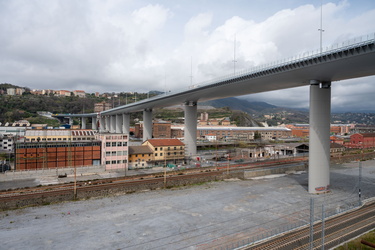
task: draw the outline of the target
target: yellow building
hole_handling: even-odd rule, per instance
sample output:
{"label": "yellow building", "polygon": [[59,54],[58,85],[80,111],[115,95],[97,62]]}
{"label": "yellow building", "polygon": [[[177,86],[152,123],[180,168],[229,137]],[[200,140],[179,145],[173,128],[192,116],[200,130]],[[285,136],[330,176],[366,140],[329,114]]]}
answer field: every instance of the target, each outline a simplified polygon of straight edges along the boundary
{"label": "yellow building", "polygon": [[146,141],[141,145],[146,145],[150,147],[153,151],[154,155],[154,159],[155,163],[159,163],[163,164],[164,162],[169,163],[182,163],[185,157],[185,145],[180,140],[176,139],[150,139]]}
{"label": "yellow building", "polygon": [[154,162],[154,153],[152,149],[148,146],[147,145],[143,145],[141,146],[129,146],[129,152],[128,165],[130,169],[133,168],[143,168],[152,167]]}

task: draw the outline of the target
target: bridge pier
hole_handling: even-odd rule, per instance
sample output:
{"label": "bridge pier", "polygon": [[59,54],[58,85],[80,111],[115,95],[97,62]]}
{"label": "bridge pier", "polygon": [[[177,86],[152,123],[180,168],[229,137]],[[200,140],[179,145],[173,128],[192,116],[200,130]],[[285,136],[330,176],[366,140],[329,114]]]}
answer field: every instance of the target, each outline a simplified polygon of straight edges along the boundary
{"label": "bridge pier", "polygon": [[188,102],[184,104],[185,116],[185,121],[184,140],[186,152],[186,156],[190,157],[196,155],[197,151],[197,103],[195,102]]}
{"label": "bridge pier", "polygon": [[116,114],[118,115],[115,115],[116,122],[116,126],[115,131],[117,133],[121,133],[122,131],[122,115],[120,114]]}
{"label": "bridge pier", "polygon": [[106,115],[108,116],[105,116],[105,121],[104,132],[109,132],[110,130],[110,116]]}
{"label": "bridge pier", "polygon": [[86,129],[86,117],[82,117],[81,120],[81,129]]}
{"label": "bridge pier", "polygon": [[97,124],[97,117],[92,117],[92,130],[97,130],[98,129]]}
{"label": "bridge pier", "polygon": [[116,131],[116,115],[111,115],[110,118],[110,133],[115,133]]}
{"label": "bridge pier", "polygon": [[309,153],[308,186],[308,192],[314,194],[323,193],[329,191],[330,179],[330,125],[331,103],[331,82],[323,82],[315,80],[310,80],[310,93],[309,136]]}
{"label": "bridge pier", "polygon": [[125,113],[123,114],[122,115],[122,133],[124,134],[128,134],[129,136],[130,132],[130,115],[129,113]]}
{"label": "bridge pier", "polygon": [[152,109],[145,109],[143,112],[143,141],[145,141],[149,139],[152,139]]}

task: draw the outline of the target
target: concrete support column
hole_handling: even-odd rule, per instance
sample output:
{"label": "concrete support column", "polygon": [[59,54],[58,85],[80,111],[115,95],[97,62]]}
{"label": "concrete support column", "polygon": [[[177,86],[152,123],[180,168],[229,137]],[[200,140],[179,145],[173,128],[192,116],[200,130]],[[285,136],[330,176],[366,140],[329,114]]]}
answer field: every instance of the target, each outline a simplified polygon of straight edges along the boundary
{"label": "concrete support column", "polygon": [[97,124],[97,117],[92,117],[92,130],[97,130],[98,129]]}
{"label": "concrete support column", "polygon": [[143,112],[143,141],[145,141],[149,139],[152,139],[152,109],[145,109]]}
{"label": "concrete support column", "polygon": [[186,156],[190,157],[197,154],[197,104],[194,102],[188,102],[190,103],[185,103],[184,107],[185,113],[185,123],[184,136],[184,140],[186,152]]}
{"label": "concrete support column", "polygon": [[105,132],[109,132],[110,130],[110,116],[105,116],[105,123],[104,130]]}
{"label": "concrete support column", "polygon": [[83,117],[81,119],[81,129],[86,129],[86,119],[87,118]]}
{"label": "concrete support column", "polygon": [[310,110],[309,149],[309,159],[308,192],[314,194],[326,192],[329,190],[330,180],[330,124],[331,102],[331,82],[323,82],[312,80],[310,83]]}
{"label": "concrete support column", "polygon": [[130,132],[130,115],[130,114],[126,113],[122,114],[122,116],[123,121],[122,124],[122,133],[124,134],[128,134],[129,136]]}
{"label": "concrete support column", "polygon": [[115,133],[116,131],[116,115],[111,115],[110,118],[110,133]]}
{"label": "concrete support column", "polygon": [[121,114],[117,114],[116,117],[116,127],[115,129],[116,133],[122,133],[122,116]]}

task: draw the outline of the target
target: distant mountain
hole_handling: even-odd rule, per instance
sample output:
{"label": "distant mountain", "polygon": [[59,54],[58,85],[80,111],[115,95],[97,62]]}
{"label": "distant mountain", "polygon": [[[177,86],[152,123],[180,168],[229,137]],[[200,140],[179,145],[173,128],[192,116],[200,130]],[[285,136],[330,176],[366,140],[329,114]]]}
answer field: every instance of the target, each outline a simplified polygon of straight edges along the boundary
{"label": "distant mountain", "polygon": [[240,110],[245,112],[249,114],[258,114],[270,109],[274,109],[279,107],[272,105],[265,102],[249,102],[248,100],[240,99],[233,97],[228,97],[230,98],[219,99],[200,103],[200,105],[204,105],[216,107],[216,108],[227,107],[231,108],[233,110]]}
{"label": "distant mountain", "polygon": [[289,108],[280,107],[264,102],[252,102],[247,100],[231,97],[227,98],[200,103],[200,105],[210,105],[217,108],[224,107],[228,107],[233,110],[237,110],[245,112],[249,114],[253,118],[258,121],[263,122],[267,122],[268,125],[276,126],[283,123],[308,123],[308,112],[304,110],[300,110]]}
{"label": "distant mountain", "polygon": [[[240,99],[233,97],[227,98],[200,103],[200,105],[210,105],[217,108],[227,107],[233,110],[239,110],[248,113],[255,121],[265,122],[269,125],[275,126],[279,124],[298,123],[309,123],[309,110],[307,109],[280,107],[264,102],[252,102],[248,100]],[[348,111],[337,109],[332,111],[331,118],[331,123],[353,123],[371,125],[375,124],[375,110],[364,110]]]}

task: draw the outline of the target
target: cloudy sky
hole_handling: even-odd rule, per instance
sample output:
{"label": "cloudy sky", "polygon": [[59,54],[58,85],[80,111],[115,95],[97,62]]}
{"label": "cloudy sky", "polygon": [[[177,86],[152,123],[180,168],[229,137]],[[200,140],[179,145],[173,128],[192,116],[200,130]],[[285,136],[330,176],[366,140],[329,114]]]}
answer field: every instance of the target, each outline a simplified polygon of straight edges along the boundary
{"label": "cloudy sky", "polygon": [[[235,69],[237,71],[318,49],[320,45],[319,33],[320,23],[321,3],[323,3],[323,47],[345,40],[375,32],[375,0],[199,0],[38,0],[0,0],[0,83],[10,83],[35,89],[65,89],[70,90],[81,89],[87,92],[126,92],[130,91],[145,92],[152,90],[175,90],[232,73],[234,69],[233,59],[236,58]],[[334,109],[375,110],[375,77],[369,77],[332,84],[332,105]],[[265,101],[275,105],[293,107],[308,107],[308,88],[302,87],[287,91],[277,91],[248,96],[255,101]]]}

